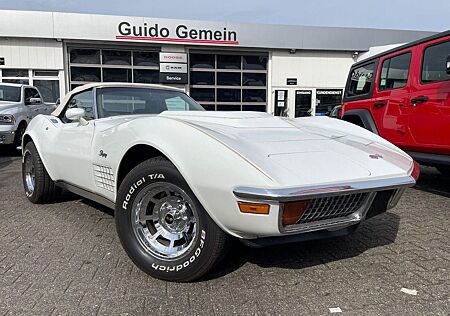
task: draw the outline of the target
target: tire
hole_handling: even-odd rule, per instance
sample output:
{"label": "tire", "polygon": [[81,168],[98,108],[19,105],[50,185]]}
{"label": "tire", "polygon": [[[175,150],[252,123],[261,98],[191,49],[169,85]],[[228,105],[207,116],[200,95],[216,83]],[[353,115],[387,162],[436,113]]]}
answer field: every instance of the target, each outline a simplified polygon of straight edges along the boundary
{"label": "tire", "polygon": [[178,282],[190,282],[203,276],[219,261],[226,250],[228,236],[219,228],[209,216],[174,165],[162,157],[156,157],[143,162],[130,171],[121,184],[118,193],[115,211],[116,228],[121,243],[128,255],[139,268],[148,274],[159,279]]}
{"label": "tire", "polygon": [[18,127],[16,131],[14,139],[13,148],[16,149],[22,145],[22,138],[25,132],[27,126],[25,122],[21,122]]}
{"label": "tire", "polygon": [[438,166],[436,167],[441,174],[446,177],[450,177],[450,166]]}
{"label": "tire", "polygon": [[26,196],[32,203],[37,204],[53,202],[60,195],[62,190],[58,187],[55,184],[48,174],[42,162],[38,152],[33,142],[28,142],[25,146],[23,153],[22,166],[22,174],[23,184]]}

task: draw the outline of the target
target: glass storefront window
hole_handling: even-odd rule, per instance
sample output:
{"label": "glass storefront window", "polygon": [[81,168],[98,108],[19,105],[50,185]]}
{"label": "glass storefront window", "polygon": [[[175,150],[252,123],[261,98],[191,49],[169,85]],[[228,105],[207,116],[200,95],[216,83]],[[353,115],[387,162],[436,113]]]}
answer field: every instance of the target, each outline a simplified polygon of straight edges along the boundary
{"label": "glass storefront window", "polygon": [[159,81],[159,71],[157,70],[136,69],[135,69],[133,72],[134,74],[134,82],[139,83],[158,83]]}
{"label": "glass storefront window", "polygon": [[70,63],[91,64],[100,64],[100,50],[98,49],[71,49],[70,52],[70,57],[69,59]]}
{"label": "glass storefront window", "polygon": [[241,98],[241,90],[239,89],[217,89],[217,101],[220,102],[240,102]]}
{"label": "glass storefront window", "polygon": [[243,56],[243,69],[256,70],[266,70],[267,68],[267,57],[263,56]]}
{"label": "glass storefront window", "polygon": [[28,69],[3,69],[2,72],[2,76],[5,77],[27,77],[29,76]]}
{"label": "glass storefront window", "polygon": [[241,56],[239,55],[217,55],[217,68],[220,69],[241,69]]}
{"label": "glass storefront window", "polygon": [[266,102],[266,90],[260,89],[244,89],[243,92],[243,102]]}
{"label": "glass storefront window", "polygon": [[103,82],[132,82],[131,69],[113,68],[112,68],[103,68]]}
{"label": "glass storefront window", "polygon": [[193,68],[201,68],[214,69],[215,67],[215,55],[211,54],[190,54],[190,67]]}
{"label": "glass storefront window", "polygon": [[241,73],[227,72],[218,72],[217,75],[217,85],[234,86],[241,86]]}
{"label": "glass storefront window", "polygon": [[88,67],[72,67],[70,68],[71,76],[71,81],[77,81],[96,82],[100,82],[101,80],[101,70],[100,68]]}
{"label": "glass storefront window", "polygon": [[3,78],[2,82],[6,83],[23,84],[29,84],[29,80],[27,79],[9,79]]}
{"label": "glass storefront window", "polygon": [[217,104],[217,111],[241,111],[241,105],[239,104]]}
{"label": "glass storefront window", "polygon": [[116,65],[131,65],[131,51],[109,50],[102,50],[102,62],[103,64]]}
{"label": "glass storefront window", "polygon": [[159,65],[159,53],[157,52],[133,51],[133,65],[138,66],[153,66],[158,67]]}
{"label": "glass storefront window", "polygon": [[215,101],[215,91],[214,89],[206,88],[194,88],[190,90],[190,95],[194,100],[199,101]]}
{"label": "glass storefront window", "polygon": [[243,73],[243,85],[246,86],[266,86],[266,74],[264,73]]}
{"label": "glass storefront window", "polygon": [[328,115],[332,111],[335,106],[342,104],[342,89],[316,89],[316,115],[320,116],[321,115]]}
{"label": "glass storefront window", "polygon": [[242,107],[242,111],[251,111],[266,112],[266,105],[252,104],[243,104]]}
{"label": "glass storefront window", "polygon": [[33,80],[33,85],[39,89],[43,98],[44,102],[49,103],[56,103],[57,99],[61,98],[60,97],[59,82],[58,80]]}
{"label": "glass storefront window", "polygon": [[197,71],[199,72],[190,72],[190,84],[193,85],[215,85],[215,74],[214,72],[210,72],[202,71],[203,72]]}

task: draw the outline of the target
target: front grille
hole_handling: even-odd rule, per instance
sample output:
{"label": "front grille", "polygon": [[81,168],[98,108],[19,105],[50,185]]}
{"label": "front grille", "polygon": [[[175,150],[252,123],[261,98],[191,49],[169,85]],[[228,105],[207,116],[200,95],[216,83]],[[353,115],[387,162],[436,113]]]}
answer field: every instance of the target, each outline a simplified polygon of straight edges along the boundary
{"label": "front grille", "polygon": [[354,193],[356,194],[351,194],[327,197],[312,199],[309,203],[303,215],[296,224],[304,224],[324,220],[345,217],[357,211],[364,203],[369,194],[370,193]]}

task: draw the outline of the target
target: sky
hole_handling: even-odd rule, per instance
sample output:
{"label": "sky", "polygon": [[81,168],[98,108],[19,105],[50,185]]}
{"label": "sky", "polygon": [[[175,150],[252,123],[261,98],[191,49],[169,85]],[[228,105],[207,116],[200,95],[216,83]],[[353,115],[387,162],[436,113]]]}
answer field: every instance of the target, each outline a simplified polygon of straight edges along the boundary
{"label": "sky", "polygon": [[221,21],[297,25],[326,26],[361,27],[395,29],[441,31],[450,29],[450,0],[380,0],[376,1],[364,0],[299,0],[295,1],[285,0],[224,0],[220,1],[206,0],[123,0],[119,1],[115,0],[0,0],[0,9],[32,10],[105,14],[128,16],[140,16],[160,18],[170,18]]}

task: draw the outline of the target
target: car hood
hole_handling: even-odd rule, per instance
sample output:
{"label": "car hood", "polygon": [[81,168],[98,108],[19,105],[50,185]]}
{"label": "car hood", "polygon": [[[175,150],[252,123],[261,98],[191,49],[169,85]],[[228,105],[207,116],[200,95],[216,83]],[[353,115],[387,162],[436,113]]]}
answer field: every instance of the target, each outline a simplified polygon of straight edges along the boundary
{"label": "car hood", "polygon": [[10,114],[9,111],[14,108],[15,108],[21,104],[20,102],[14,102],[4,101],[0,101],[0,113],[3,114]]}
{"label": "car hood", "polygon": [[311,117],[294,119],[275,117],[267,113],[249,112],[193,112],[163,112],[159,116],[178,120],[191,125],[219,141],[243,157],[281,186],[293,186],[299,183],[324,184],[346,181],[354,181],[372,179],[378,179],[408,175],[412,164],[412,159],[399,149],[374,134],[349,123],[335,119],[320,117]]}

